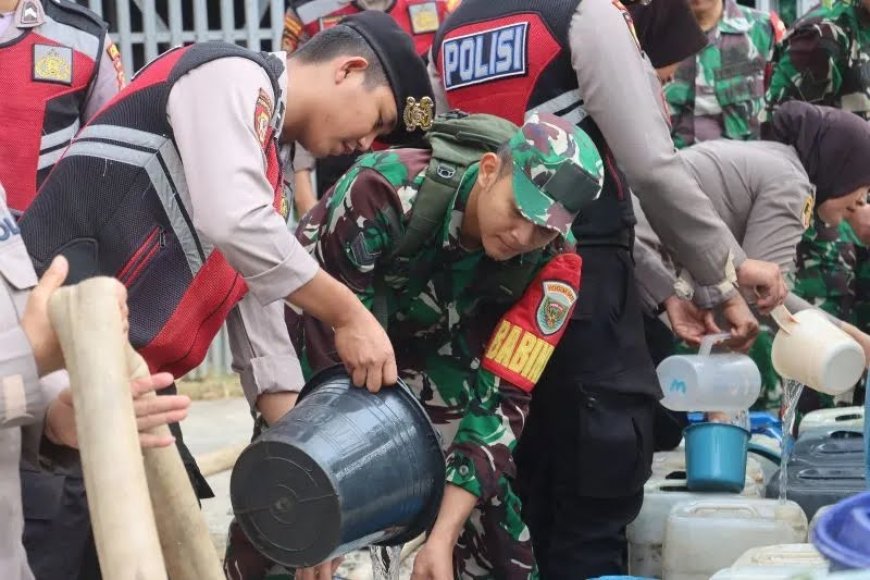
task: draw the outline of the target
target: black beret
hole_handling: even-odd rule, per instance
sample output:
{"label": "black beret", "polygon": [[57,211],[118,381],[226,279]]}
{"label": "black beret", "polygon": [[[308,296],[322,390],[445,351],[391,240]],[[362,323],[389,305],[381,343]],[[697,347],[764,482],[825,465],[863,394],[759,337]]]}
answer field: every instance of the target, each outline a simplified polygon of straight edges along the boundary
{"label": "black beret", "polygon": [[637,3],[628,6],[642,50],[646,53],[655,69],[678,63],[694,55],[707,45],[707,37],[698,24],[687,0],[653,0],[645,5]]}
{"label": "black beret", "polygon": [[394,145],[418,141],[425,131],[430,128],[434,114],[434,98],[425,63],[418,54],[412,39],[390,15],[376,10],[367,10],[344,18],[338,23],[349,27],[361,35],[374,51],[381,63],[395,98],[398,117],[395,130],[389,134],[378,138],[381,142]]}

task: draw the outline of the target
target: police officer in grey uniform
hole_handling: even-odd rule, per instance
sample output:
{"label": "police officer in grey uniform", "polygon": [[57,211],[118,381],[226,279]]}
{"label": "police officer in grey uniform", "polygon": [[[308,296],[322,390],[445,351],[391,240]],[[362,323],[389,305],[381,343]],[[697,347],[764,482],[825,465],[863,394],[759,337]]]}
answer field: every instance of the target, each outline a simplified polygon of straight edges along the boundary
{"label": "police officer in grey uniform", "polygon": [[[19,463],[22,453],[35,463],[40,451],[40,444],[46,441],[58,446],[73,446],[77,445],[71,393],[68,388],[55,392],[50,384],[39,379],[63,366],[62,354],[47,315],[47,302],[51,292],[63,283],[67,270],[66,260],[58,258],[38,283],[18,228],[6,204],[5,190],[0,184],[0,386],[0,511],[4,516],[0,524],[0,577],[4,580],[33,580],[22,543],[23,523]],[[167,396],[143,405],[134,404],[142,428],[183,420],[190,402],[185,396]],[[172,376],[162,373],[134,383],[132,392],[139,394],[171,384]],[[141,434],[140,439],[143,446],[168,446],[174,439]],[[118,284],[119,307],[126,311],[124,287]],[[45,546],[45,550],[60,550],[61,546]]]}

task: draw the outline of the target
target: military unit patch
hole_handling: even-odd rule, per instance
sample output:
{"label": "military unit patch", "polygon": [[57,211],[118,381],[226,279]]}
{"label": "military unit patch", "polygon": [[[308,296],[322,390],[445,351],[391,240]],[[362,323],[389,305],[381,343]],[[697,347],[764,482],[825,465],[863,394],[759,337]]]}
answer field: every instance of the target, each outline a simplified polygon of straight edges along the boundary
{"label": "military unit patch", "polygon": [[40,81],[71,85],[73,77],[73,50],[68,47],[49,45],[35,44],[33,58],[33,81]]}
{"label": "military unit patch", "polygon": [[541,333],[546,336],[557,333],[563,326],[572,307],[576,301],[577,295],[573,288],[564,282],[556,281],[543,281],[543,295],[536,311],[536,322]]}
{"label": "military unit patch", "polygon": [[265,147],[269,136],[270,123],[273,111],[273,105],[271,99],[264,89],[261,88],[256,103],[254,117],[254,126],[255,132],[262,147]]}
{"label": "military unit patch", "polygon": [[436,32],[440,23],[438,14],[437,3],[433,1],[419,4],[410,4],[408,7],[412,31],[415,34],[422,34]]}

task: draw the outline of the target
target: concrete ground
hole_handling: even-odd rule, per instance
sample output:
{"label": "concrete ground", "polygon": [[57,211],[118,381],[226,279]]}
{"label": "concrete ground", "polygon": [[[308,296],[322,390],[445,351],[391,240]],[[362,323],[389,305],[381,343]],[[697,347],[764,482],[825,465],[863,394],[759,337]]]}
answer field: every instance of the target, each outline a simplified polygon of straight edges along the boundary
{"label": "concrete ground", "polygon": [[[253,423],[247,404],[243,398],[228,398],[215,400],[193,402],[188,418],[182,424],[184,439],[194,456],[201,456],[227,447],[250,442]],[[226,530],[232,518],[232,508],[229,495],[231,471],[226,471],[207,477],[216,497],[202,502],[202,509],[218,552],[222,557],[226,543]],[[373,576],[368,550],[348,554],[336,577],[349,580],[370,580]],[[402,580],[410,578],[410,568],[414,558],[404,560],[400,576]]]}

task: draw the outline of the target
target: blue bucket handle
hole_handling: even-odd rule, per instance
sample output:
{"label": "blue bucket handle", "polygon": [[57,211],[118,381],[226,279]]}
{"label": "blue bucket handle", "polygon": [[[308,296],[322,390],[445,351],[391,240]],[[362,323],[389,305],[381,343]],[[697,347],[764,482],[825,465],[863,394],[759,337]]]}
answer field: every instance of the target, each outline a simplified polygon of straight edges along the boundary
{"label": "blue bucket handle", "polygon": [[777,465],[780,465],[782,460],[781,454],[773,450],[756,443],[750,442],[747,447],[748,452],[758,455],[772,462]]}

